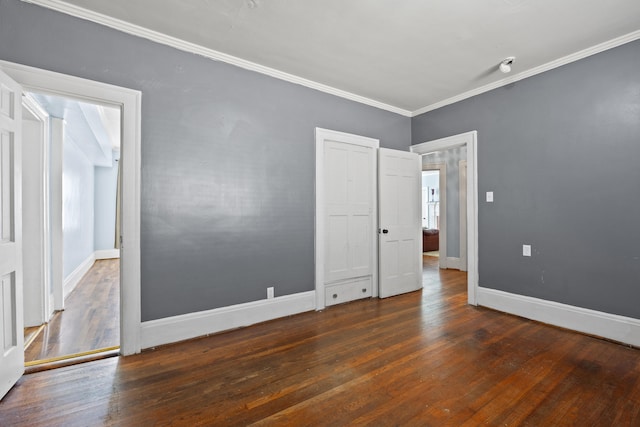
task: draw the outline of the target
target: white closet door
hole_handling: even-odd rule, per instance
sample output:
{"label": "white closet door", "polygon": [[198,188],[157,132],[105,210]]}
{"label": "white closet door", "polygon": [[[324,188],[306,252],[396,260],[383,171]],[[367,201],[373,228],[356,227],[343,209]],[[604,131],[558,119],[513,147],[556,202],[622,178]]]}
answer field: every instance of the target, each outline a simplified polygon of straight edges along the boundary
{"label": "white closet door", "polygon": [[325,219],[326,228],[325,239],[325,284],[353,278],[371,275],[373,271],[373,262],[371,251],[374,225],[372,181],[375,152],[372,148],[334,141],[325,141],[324,155],[325,167],[325,204],[326,208]]}
{"label": "white closet door", "polygon": [[417,290],[422,287],[421,212],[421,165],[420,156],[414,153],[380,148],[379,153],[378,182],[379,238],[379,293],[382,298]]}

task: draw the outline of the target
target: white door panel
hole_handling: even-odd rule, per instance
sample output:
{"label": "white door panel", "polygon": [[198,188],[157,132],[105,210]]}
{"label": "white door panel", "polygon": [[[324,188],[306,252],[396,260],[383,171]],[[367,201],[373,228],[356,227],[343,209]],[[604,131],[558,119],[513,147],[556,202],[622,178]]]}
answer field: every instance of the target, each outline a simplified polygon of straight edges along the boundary
{"label": "white door panel", "polygon": [[326,228],[324,281],[329,284],[357,277],[372,275],[373,263],[371,251],[374,233],[373,224],[373,168],[375,164],[375,152],[373,148],[338,141],[324,140],[325,187],[325,220]]}
{"label": "white door panel", "polygon": [[5,74],[0,71],[0,335],[0,399],[4,396],[17,381],[24,371],[23,326],[21,222],[21,108],[21,87]]}
{"label": "white door panel", "polygon": [[421,163],[418,154],[381,148],[379,152],[378,184],[379,188],[379,277],[380,297],[387,297],[420,289],[422,285],[421,250],[421,207],[420,203],[421,179]]}

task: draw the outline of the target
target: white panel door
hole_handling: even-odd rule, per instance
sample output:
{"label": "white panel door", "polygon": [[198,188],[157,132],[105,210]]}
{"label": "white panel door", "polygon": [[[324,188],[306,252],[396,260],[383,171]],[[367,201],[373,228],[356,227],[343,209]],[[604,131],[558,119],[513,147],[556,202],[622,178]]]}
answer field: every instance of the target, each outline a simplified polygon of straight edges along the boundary
{"label": "white panel door", "polygon": [[371,249],[374,232],[373,209],[373,186],[375,151],[370,147],[361,146],[335,141],[326,140],[324,148],[325,174],[325,222],[326,226],[325,255],[325,283],[329,283],[373,274],[373,263]]}
{"label": "white panel door", "polygon": [[0,399],[4,396],[17,381],[24,372],[22,264],[21,227],[21,87],[4,73],[0,72]]}
{"label": "white panel door", "polygon": [[383,298],[416,290],[422,288],[421,213],[421,160],[418,154],[381,148],[379,152],[378,184],[379,196],[379,296]]}

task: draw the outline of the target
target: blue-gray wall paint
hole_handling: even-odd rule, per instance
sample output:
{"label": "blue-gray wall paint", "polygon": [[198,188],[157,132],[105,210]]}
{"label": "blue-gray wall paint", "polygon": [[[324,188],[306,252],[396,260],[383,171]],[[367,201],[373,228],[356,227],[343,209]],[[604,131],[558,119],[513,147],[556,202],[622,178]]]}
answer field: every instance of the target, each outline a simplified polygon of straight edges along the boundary
{"label": "blue-gray wall paint", "polygon": [[94,166],[94,173],[95,186],[94,197],[94,250],[107,250],[115,248],[116,201],[117,191],[118,163],[120,155],[120,151],[112,151],[112,167]]}
{"label": "blue-gray wall paint", "polygon": [[78,267],[94,253],[94,165],[65,131],[63,147],[62,211],[63,223],[63,275],[65,279]]}
{"label": "blue-gray wall paint", "polygon": [[265,298],[267,286],[275,286],[276,296],[314,290],[314,127],[321,127],[380,139],[382,147],[407,150],[411,140],[411,119],[367,106],[138,38],[86,21],[15,0],[0,0],[0,59],[126,87],[142,91],[141,290],[143,321],[231,305]]}
{"label": "blue-gray wall paint", "polygon": [[[413,144],[473,130],[478,130],[479,236],[479,282],[481,286],[636,318],[640,318],[640,111],[640,41],[636,41],[536,76],[421,115],[412,119],[412,136]],[[522,257],[522,244],[532,244],[532,258]],[[495,203],[484,203],[485,191],[494,191]]]}

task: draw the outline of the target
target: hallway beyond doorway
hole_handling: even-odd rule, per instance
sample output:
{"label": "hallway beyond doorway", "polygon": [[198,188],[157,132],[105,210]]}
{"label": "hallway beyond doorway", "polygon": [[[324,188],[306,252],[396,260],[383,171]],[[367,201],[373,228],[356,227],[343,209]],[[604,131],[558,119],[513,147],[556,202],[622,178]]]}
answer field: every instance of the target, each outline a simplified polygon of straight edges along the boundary
{"label": "hallway beyond doorway", "polygon": [[56,358],[98,349],[115,347],[120,345],[120,332],[119,259],[108,259],[106,260],[97,260],[88,272],[65,301],[65,310],[55,313],[50,322],[44,326],[29,346],[25,348],[25,363]]}

